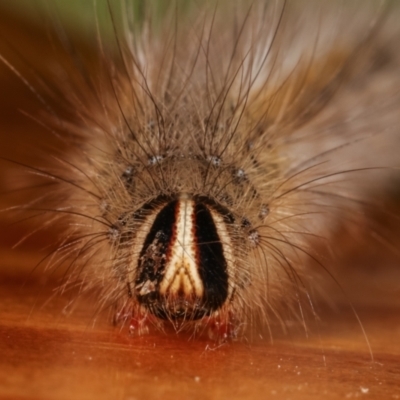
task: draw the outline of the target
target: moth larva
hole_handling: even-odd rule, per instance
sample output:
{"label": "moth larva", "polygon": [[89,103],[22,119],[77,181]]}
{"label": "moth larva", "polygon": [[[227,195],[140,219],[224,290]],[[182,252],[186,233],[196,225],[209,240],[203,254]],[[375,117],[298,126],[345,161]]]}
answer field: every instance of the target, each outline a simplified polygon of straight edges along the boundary
{"label": "moth larva", "polygon": [[[364,190],[359,180],[375,182],[373,174],[394,155],[389,152],[375,161],[363,153],[397,131],[399,118],[396,112],[399,78],[395,70],[397,60],[390,41],[385,46],[386,2],[330,3],[283,1],[233,1],[191,3],[123,2],[122,22],[109,3],[109,17],[113,24],[112,46],[98,34],[97,63],[89,70],[79,57],[49,70],[53,88],[49,96],[61,96],[62,113],[48,109],[39,121],[70,148],[53,155],[57,165],[47,169],[32,167],[34,171],[57,183],[59,187],[21,207],[46,214],[43,227],[66,220],[68,225],[51,263],[72,259],[64,286],[80,284],[85,291],[97,287],[101,292],[98,301],[102,306],[115,305],[115,322],[127,321],[132,332],[146,333],[150,326],[187,329],[223,340],[241,335],[249,327],[263,325],[290,312],[293,318],[306,319],[307,308],[312,310],[311,292],[318,285],[313,280],[317,265],[321,274],[326,273],[320,251],[329,252],[321,243],[334,233],[339,220],[355,224],[362,207],[356,197]],[[377,54],[384,46],[390,60],[379,66]],[[41,89],[21,78],[39,97]],[[5,58],[2,63],[20,74]]]}

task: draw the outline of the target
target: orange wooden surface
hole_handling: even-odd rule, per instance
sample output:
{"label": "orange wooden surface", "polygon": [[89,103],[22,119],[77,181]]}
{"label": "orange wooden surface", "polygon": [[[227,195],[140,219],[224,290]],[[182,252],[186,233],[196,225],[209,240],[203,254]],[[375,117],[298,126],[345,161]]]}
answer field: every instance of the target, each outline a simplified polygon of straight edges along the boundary
{"label": "orange wooden surface", "polygon": [[372,359],[360,328],[351,313],[325,314],[319,332],[313,332],[308,339],[299,328],[287,335],[278,335],[272,344],[268,339],[255,341],[251,344],[243,342],[228,343],[219,347],[205,339],[189,340],[185,337],[160,334],[134,338],[124,330],[113,327],[108,318],[102,316],[93,324],[93,304],[82,301],[77,311],[68,316],[61,314],[67,300],[59,297],[46,304],[52,293],[36,285],[22,286],[21,281],[3,280],[0,289],[0,398],[57,399],[261,399],[269,398],[286,399],[342,399],[346,398],[391,399],[400,398],[400,308],[382,307],[358,310],[373,351]]}

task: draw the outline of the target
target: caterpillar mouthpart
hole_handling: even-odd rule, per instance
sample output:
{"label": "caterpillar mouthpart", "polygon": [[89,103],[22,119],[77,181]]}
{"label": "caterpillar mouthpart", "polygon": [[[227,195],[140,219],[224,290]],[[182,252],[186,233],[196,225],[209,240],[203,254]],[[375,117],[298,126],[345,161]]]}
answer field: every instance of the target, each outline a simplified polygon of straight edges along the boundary
{"label": "caterpillar mouthpart", "polygon": [[[115,260],[121,260],[120,270],[125,270],[126,278],[133,301],[139,305],[140,313],[147,316],[140,321],[142,325],[149,314],[162,320],[167,320],[179,327],[197,321],[197,329],[215,319],[231,321],[238,290],[242,290],[250,284],[248,267],[244,261],[258,244],[258,233],[247,216],[233,212],[228,208],[232,194],[247,188],[248,196],[255,201],[258,195],[249,180],[244,181],[244,171],[223,167],[223,162],[212,157],[202,160],[199,156],[191,162],[192,168],[187,181],[188,169],[178,168],[177,190],[184,185],[194,191],[197,180],[189,181],[199,175],[203,180],[208,175],[226,179],[224,190],[220,190],[219,195],[205,195],[185,192],[159,196],[133,211],[126,210],[110,228],[108,237],[116,252]],[[131,188],[139,186],[140,174],[133,175],[132,168],[126,168],[122,174],[122,178],[130,177],[123,182]],[[265,206],[260,206],[260,212],[256,220],[262,220],[265,216]],[[167,170],[168,159],[163,159],[164,174]],[[223,331],[222,336],[232,336],[232,332]],[[230,329],[229,322],[218,330]],[[186,157],[181,156],[179,162]],[[193,163],[197,166],[193,170]]]}
{"label": "caterpillar mouthpart", "polygon": [[170,202],[158,212],[148,233],[139,257],[135,285],[138,301],[160,318],[178,320],[182,319],[196,320],[209,315],[220,308],[228,298],[228,269],[233,270],[232,260],[227,260],[225,253],[232,253],[230,248],[224,250],[224,246],[231,247],[230,240],[224,245],[220,238],[224,233],[224,227],[219,228],[221,221],[213,218],[213,211],[204,204],[189,197],[182,197],[177,200]]}

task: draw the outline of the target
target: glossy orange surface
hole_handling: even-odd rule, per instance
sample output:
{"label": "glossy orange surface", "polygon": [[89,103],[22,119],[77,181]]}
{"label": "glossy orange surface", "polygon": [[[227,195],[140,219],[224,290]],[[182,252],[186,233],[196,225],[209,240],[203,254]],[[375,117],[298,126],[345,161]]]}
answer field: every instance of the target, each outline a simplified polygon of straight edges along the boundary
{"label": "glossy orange surface", "polygon": [[377,307],[358,310],[373,352],[371,356],[361,329],[351,312],[325,312],[319,326],[319,331],[310,332],[309,338],[299,327],[291,329],[287,335],[277,333],[273,342],[268,338],[255,340],[251,343],[237,342],[220,345],[204,339],[189,339],[184,336],[160,333],[141,337],[134,337],[112,325],[107,315],[94,316],[96,312],[93,302],[82,299],[70,315],[62,314],[69,300],[68,296],[52,297],[52,290],[39,285],[23,285],[20,280],[2,281],[0,288],[0,398],[55,399],[255,399],[275,398],[280,399],[342,399],[346,398],[395,399],[400,397],[400,308]]}

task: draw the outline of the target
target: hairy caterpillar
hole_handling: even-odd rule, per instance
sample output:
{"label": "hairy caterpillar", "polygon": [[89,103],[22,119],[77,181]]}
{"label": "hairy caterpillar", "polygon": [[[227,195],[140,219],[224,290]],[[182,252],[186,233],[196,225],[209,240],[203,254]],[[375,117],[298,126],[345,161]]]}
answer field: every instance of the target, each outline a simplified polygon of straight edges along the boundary
{"label": "hairy caterpillar", "polygon": [[32,83],[4,57],[3,64],[14,72],[42,102],[43,114],[34,117],[53,140],[42,156],[53,159],[47,166],[20,164],[51,183],[43,192],[17,208],[35,221],[34,235],[54,225],[62,226],[60,240],[48,259],[54,268],[68,259],[63,289],[79,285],[83,291],[97,290],[99,307],[114,306],[116,323],[128,323],[132,332],[145,333],[153,326],[208,334],[220,340],[237,337],[249,330],[268,325],[274,320],[313,318],[313,292],[318,290],[320,276],[331,279],[334,274],[324,265],[332,249],[329,243],[339,227],[358,224],[365,207],[360,198],[388,173],[385,167],[396,165],[394,144],[398,127],[398,62],[394,44],[384,28],[392,22],[386,17],[392,6],[384,2],[353,2],[349,4],[262,0],[254,1],[191,3],[123,3],[123,18],[120,22],[111,2],[107,11],[113,29],[111,45],[99,33],[95,61],[79,53],[60,33],[60,41],[69,54],[69,61],[48,67],[46,83],[35,76]]}

